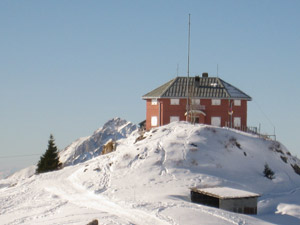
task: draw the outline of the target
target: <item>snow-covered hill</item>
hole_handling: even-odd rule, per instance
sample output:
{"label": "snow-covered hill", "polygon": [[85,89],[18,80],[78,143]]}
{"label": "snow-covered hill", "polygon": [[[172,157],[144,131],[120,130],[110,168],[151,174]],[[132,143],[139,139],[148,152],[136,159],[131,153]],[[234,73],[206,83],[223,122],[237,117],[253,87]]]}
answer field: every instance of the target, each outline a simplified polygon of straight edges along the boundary
{"label": "snow-covered hill", "polygon": [[[22,172],[5,180],[0,180],[0,221],[4,224],[85,224],[94,219],[98,219],[101,224],[271,224],[300,224],[300,177],[293,168],[300,165],[299,160],[291,155],[284,146],[277,142],[267,140],[251,135],[232,130],[204,125],[193,125],[183,122],[176,122],[166,126],[154,129],[139,137],[138,133],[132,133],[128,138],[120,139],[115,152],[99,156],[79,164],[66,167],[59,171],[28,177],[30,170],[23,170],[28,175],[21,176]],[[195,186],[202,187],[223,186],[235,188],[262,194],[258,204],[258,215],[250,216],[238,214],[196,204],[189,202],[189,188]],[[263,176],[265,162],[275,173],[275,178],[271,181]]]}
{"label": "snow-covered hill", "polygon": [[60,152],[60,160],[65,166],[72,165],[88,160],[101,154],[102,148],[107,141],[112,140],[116,141],[127,137],[133,132],[137,131],[137,126],[132,123],[127,121],[120,118],[114,118],[105,123],[104,126],[95,131],[92,136],[80,138]]}

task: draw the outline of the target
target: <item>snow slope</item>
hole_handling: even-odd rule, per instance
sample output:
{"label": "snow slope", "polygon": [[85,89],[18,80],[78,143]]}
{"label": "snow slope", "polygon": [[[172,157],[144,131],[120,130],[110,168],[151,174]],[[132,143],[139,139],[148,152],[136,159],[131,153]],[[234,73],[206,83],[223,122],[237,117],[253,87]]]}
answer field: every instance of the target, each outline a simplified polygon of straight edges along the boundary
{"label": "snow slope", "polygon": [[[63,169],[55,172],[29,176],[28,170],[24,170],[24,176],[18,175],[0,181],[0,224],[86,224],[94,219],[98,219],[100,224],[271,224],[300,224],[300,176],[296,174],[290,164],[295,165],[300,165],[298,159],[293,157],[280,143],[262,139],[258,137],[232,130],[204,125],[193,125],[182,122],[175,122],[163,127],[158,128],[144,134],[143,138],[137,141],[138,134],[134,133],[127,138],[119,139],[116,151]],[[258,215],[250,216],[229,212],[218,209],[191,203],[189,199],[189,187],[208,187],[225,186],[262,194],[258,204]],[[263,169],[266,162],[275,173],[275,179],[271,180],[263,177]]]}
{"label": "snow slope", "polygon": [[136,132],[138,128],[132,123],[127,121],[120,118],[114,118],[105,123],[104,126],[95,131],[92,136],[80,138],[60,152],[60,161],[65,165],[74,165],[78,163],[83,162],[97,156],[101,153],[103,145],[107,143],[107,141],[112,140],[116,141],[120,139],[128,137],[132,132]]}

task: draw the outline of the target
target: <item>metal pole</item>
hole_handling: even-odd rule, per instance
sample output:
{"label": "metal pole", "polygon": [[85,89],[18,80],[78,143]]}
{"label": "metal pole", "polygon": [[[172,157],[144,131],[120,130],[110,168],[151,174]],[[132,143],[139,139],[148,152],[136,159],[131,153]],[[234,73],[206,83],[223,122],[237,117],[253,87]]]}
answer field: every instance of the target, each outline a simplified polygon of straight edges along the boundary
{"label": "metal pole", "polygon": [[187,112],[186,121],[188,121],[188,119],[190,111],[190,107],[189,100],[190,96],[189,89],[189,72],[190,56],[190,18],[191,14],[189,14],[188,32],[188,58],[187,73],[187,105],[186,109],[187,107]]}

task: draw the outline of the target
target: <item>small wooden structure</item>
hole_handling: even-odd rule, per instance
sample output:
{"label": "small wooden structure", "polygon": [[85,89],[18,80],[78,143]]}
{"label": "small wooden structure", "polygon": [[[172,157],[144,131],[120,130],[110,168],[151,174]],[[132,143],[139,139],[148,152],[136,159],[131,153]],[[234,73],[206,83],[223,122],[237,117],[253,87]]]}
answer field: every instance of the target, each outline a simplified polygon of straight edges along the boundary
{"label": "small wooden structure", "polygon": [[229,211],[246,214],[257,214],[257,198],[261,196],[258,194],[241,190],[227,187],[215,187],[211,188],[191,188],[191,201],[197,203],[209,206],[218,208]]}

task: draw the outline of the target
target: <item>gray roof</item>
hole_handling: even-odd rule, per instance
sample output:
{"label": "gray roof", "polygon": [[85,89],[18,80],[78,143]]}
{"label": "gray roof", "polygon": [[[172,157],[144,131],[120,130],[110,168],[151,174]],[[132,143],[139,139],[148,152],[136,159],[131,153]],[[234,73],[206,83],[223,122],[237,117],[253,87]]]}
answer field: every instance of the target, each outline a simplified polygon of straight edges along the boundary
{"label": "gray roof", "polygon": [[[229,99],[238,99],[251,100],[251,97],[232,85],[226,82],[219,78],[215,77],[188,77],[177,77],[150,92],[146,94],[142,97],[143,99],[162,98],[187,98],[187,83],[189,80],[189,89],[190,97],[203,98]],[[198,78],[198,81],[195,80]]]}

